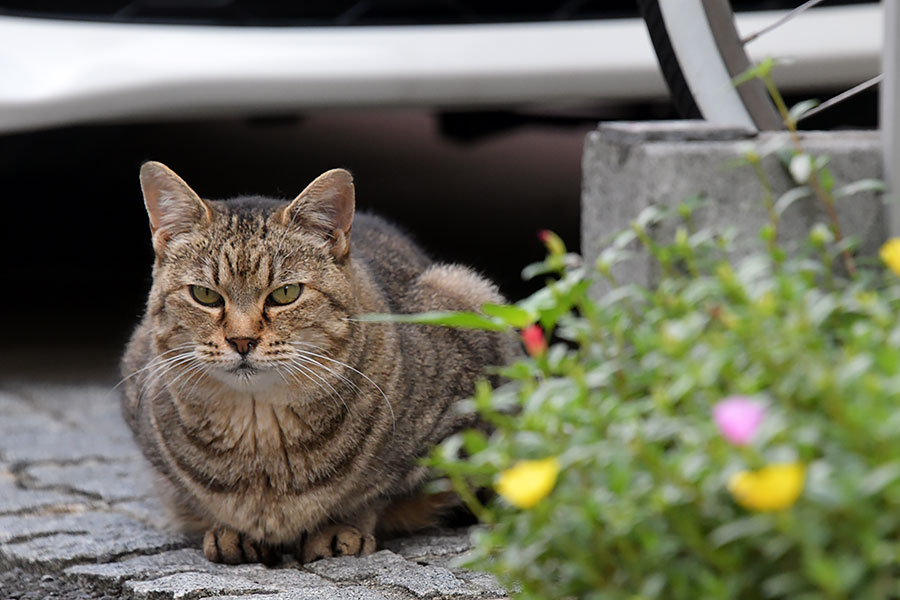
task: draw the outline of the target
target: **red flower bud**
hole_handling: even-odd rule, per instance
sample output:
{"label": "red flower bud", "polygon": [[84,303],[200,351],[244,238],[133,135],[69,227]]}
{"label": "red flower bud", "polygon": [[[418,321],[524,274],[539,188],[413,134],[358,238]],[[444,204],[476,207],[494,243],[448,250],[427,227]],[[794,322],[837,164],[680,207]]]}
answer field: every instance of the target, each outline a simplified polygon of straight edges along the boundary
{"label": "red flower bud", "polygon": [[554,255],[563,255],[566,250],[565,246],[561,238],[553,232],[549,230],[541,230],[538,234],[538,238],[545,246],[550,253]]}
{"label": "red flower bud", "polygon": [[537,324],[532,324],[522,330],[522,337],[526,350],[530,356],[535,357],[542,355],[547,351],[547,343],[542,328]]}

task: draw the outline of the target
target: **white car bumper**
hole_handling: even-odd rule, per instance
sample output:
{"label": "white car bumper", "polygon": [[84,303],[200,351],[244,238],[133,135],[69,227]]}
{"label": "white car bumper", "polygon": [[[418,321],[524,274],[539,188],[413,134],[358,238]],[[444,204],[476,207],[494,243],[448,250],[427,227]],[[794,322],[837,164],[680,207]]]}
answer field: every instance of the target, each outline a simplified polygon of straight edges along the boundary
{"label": "white car bumper", "polygon": [[[394,106],[477,107],[555,102],[628,101],[663,98],[667,93],[643,22],[635,19],[494,25],[331,28],[260,28],[122,24],[0,17],[0,133],[87,122],[219,114],[259,114],[333,107]],[[878,73],[883,24],[879,5],[816,10],[750,46],[751,55],[792,57],[795,61],[778,74],[785,91],[851,85]],[[753,13],[739,17],[739,28],[748,33],[778,18],[776,13]]]}

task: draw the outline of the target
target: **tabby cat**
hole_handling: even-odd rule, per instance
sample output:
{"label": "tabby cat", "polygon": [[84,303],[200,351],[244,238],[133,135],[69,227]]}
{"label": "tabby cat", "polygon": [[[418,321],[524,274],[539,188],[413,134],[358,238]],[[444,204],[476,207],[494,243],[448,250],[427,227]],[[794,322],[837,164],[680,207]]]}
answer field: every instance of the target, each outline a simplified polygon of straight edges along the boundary
{"label": "tabby cat", "polygon": [[156,259],[146,313],[130,340],[123,359],[124,414],[145,455],[160,474],[180,526],[203,534],[203,550],[208,559],[218,562],[276,562],[282,552],[293,552],[302,563],[330,556],[373,553],[376,533],[397,526],[415,527],[427,523],[438,500],[420,495],[426,471],[417,461],[437,442],[472,422],[453,402],[470,394],[486,366],[505,364],[516,350],[513,342],[503,334],[361,321],[354,318],[365,313],[410,313],[439,310],[477,310],[486,302],[503,302],[495,286],[465,267],[432,262],[412,241],[379,217],[355,213],[354,187],[350,173],[339,168],[322,174],[291,202],[253,196],[220,201],[202,200],[180,177],[159,162],[147,162],[140,171]]}

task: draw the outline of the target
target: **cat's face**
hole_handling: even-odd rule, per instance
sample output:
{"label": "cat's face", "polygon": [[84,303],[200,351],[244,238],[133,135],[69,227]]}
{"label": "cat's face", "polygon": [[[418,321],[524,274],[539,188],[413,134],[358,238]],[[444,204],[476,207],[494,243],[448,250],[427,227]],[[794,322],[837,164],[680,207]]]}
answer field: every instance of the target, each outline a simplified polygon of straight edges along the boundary
{"label": "cat's face", "polygon": [[327,387],[331,357],[351,331],[348,308],[353,299],[346,273],[353,208],[353,187],[349,172],[337,170],[322,175],[291,203],[262,199],[240,199],[224,202],[203,201],[173,173],[158,163],[147,163],[142,170],[142,182],[157,256],[149,306],[160,373],[167,373],[169,386],[193,387],[208,378],[236,389],[258,391],[277,385]]}

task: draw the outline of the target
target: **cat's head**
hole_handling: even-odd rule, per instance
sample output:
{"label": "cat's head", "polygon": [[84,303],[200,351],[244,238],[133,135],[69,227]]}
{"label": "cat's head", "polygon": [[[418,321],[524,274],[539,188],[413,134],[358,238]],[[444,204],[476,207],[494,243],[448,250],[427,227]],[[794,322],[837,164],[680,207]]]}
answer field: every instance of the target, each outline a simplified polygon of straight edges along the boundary
{"label": "cat's head", "polygon": [[279,383],[321,387],[334,356],[352,329],[349,310],[353,307],[352,281],[349,276],[351,227],[354,213],[354,187],[350,173],[341,169],[330,170],[316,179],[291,202],[248,196],[226,201],[202,200],[177,174],[158,162],[148,162],[141,168],[141,183],[156,255],[148,312],[153,331],[154,372],[169,379],[169,385],[188,387],[209,379],[239,389],[260,390]]}

